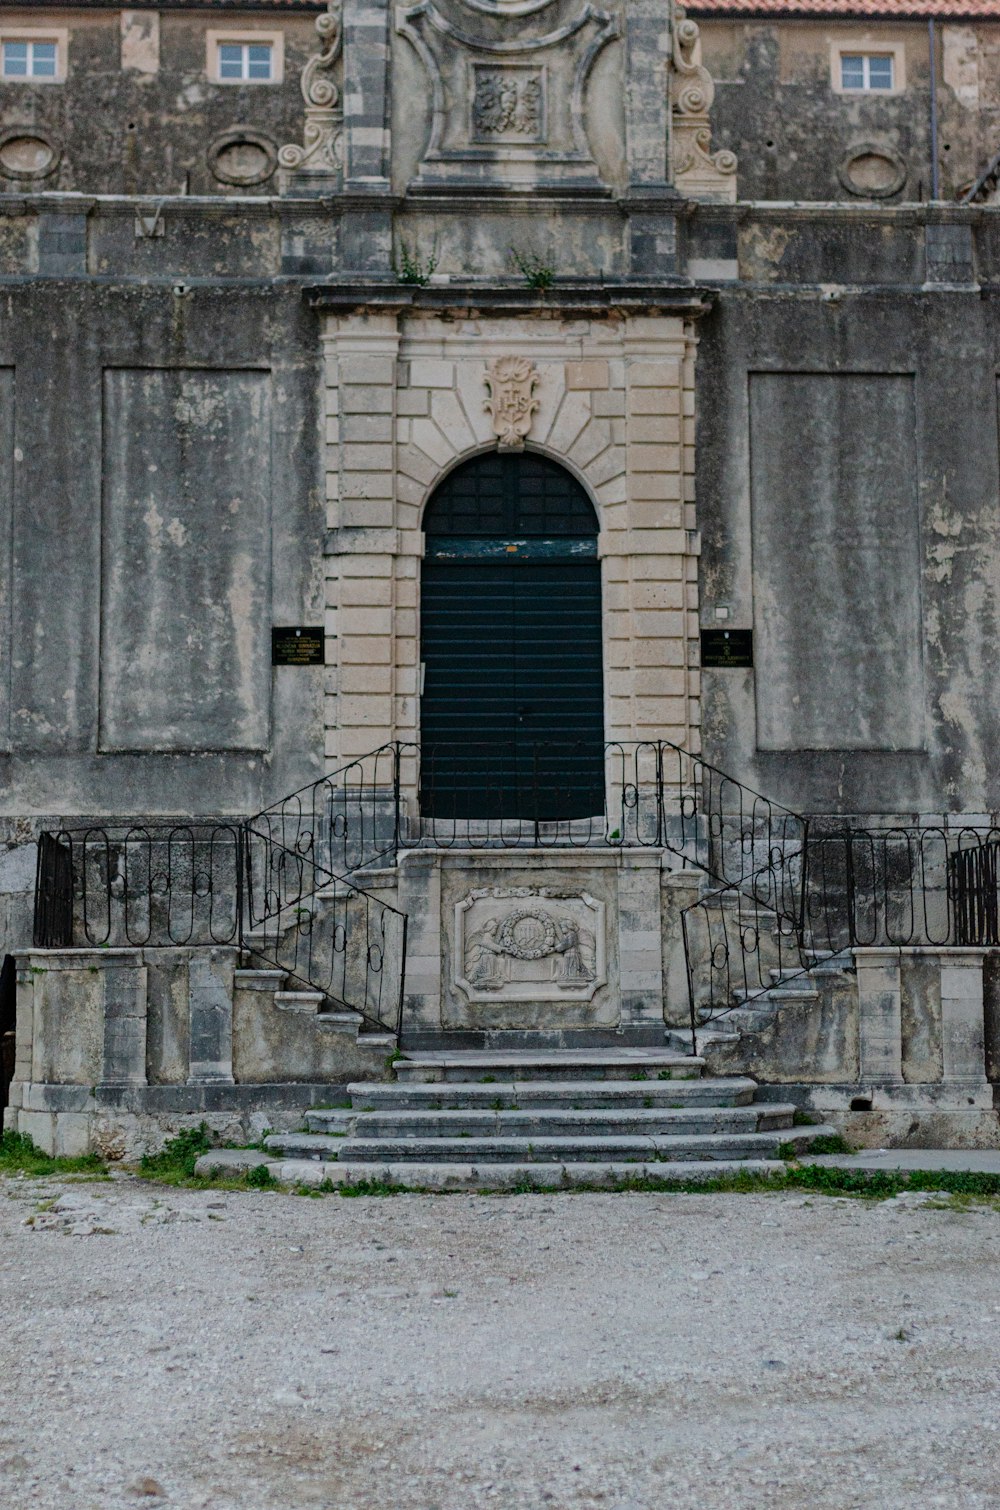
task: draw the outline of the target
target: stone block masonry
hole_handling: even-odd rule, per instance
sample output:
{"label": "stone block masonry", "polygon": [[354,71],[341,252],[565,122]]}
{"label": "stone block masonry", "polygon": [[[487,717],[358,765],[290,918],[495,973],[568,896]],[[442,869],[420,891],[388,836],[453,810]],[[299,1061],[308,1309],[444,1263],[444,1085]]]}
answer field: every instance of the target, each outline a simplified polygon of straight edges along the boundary
{"label": "stone block masonry", "polygon": [[605,635],[605,735],[614,741],[665,738],[694,751],[699,748],[697,541],[694,513],[694,323],[682,314],[539,317],[537,312],[474,316],[469,313],[359,307],[323,313],[328,550],[326,572],[329,671],[324,754],[330,764],[342,764],[392,739],[419,740],[419,589],[423,511],[436,486],[458,462],[497,446],[485,379],[489,364],[503,357],[526,357],[537,376],[532,395],[538,402],[524,445],[565,465],[587,488],[599,517]]}

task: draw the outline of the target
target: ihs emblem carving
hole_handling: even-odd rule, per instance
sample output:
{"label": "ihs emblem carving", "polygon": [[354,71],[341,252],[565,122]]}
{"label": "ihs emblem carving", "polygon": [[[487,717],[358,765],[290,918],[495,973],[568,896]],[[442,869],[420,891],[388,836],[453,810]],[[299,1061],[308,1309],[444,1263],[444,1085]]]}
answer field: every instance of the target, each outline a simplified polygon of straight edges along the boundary
{"label": "ihs emblem carving", "polygon": [[520,451],[530,430],[534,414],[540,406],[540,400],[534,396],[534,391],[540,380],[540,374],[528,358],[507,356],[495,359],[488,367],[484,377],[490,396],[483,404],[491,416],[500,451]]}

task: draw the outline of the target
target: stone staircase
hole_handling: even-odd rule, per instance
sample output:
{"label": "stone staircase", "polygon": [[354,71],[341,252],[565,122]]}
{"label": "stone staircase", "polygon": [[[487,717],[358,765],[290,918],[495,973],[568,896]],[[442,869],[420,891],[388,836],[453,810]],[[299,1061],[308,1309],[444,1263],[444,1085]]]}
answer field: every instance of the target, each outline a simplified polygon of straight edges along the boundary
{"label": "stone staircase", "polygon": [[208,1171],[266,1163],[274,1177],[286,1183],[353,1183],[361,1180],[434,1189],[503,1189],[524,1184],[608,1186],[627,1180],[713,1178],[741,1171],[780,1171],[789,1152],[805,1153],[812,1139],[833,1129],[795,1126],[793,1104],[755,1102],[756,1082],[744,1077],[706,1078],[703,1061],[668,1049],[629,1047],[601,1049],[418,1051],[396,1061],[394,1082],[362,1082],[349,1086],[350,1107],[309,1111],[304,1132],[271,1136],[265,1140],[265,1154],[223,1150],[205,1157],[198,1168]]}

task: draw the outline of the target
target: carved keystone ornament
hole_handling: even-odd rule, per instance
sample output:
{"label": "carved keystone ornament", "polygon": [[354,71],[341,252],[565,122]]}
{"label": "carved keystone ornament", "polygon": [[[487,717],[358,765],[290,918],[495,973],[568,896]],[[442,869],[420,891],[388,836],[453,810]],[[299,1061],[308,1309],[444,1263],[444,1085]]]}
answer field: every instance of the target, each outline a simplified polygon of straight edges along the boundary
{"label": "carved keystone ornament", "polygon": [[533,396],[535,388],[540,380],[539,373],[528,358],[508,356],[496,359],[488,366],[484,379],[491,396],[484,401],[484,408],[491,416],[500,451],[520,451],[530,430],[534,413],[540,407],[540,400]]}
{"label": "carved keystone ornament", "polygon": [[493,888],[474,889],[455,909],[454,983],[472,1003],[502,1000],[543,1001],[589,1001],[606,979],[605,905],[585,893],[561,892],[552,888]]}

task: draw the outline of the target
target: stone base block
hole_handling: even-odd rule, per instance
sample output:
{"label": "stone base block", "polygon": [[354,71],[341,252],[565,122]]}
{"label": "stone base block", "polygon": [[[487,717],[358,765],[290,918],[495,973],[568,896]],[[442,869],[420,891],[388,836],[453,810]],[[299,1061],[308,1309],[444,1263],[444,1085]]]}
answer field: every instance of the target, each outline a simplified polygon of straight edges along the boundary
{"label": "stone base block", "polygon": [[144,1153],[157,1152],[168,1139],[205,1122],[215,1140],[240,1144],[259,1140],[268,1132],[291,1132],[302,1126],[306,1112],[348,1101],[346,1084],[276,1084],[249,1086],[211,1086],[100,1088],[85,1092],[82,1105],[79,1086],[25,1085],[24,1106],[7,1108],[3,1126],[26,1135],[44,1152],[56,1156],[81,1156],[94,1153],[112,1162],[137,1162]]}
{"label": "stone base block", "polygon": [[945,1082],[921,1085],[809,1084],[758,1085],[757,1100],[792,1101],[824,1123],[832,1124],[853,1145],[861,1148],[1000,1149],[1000,1113],[994,1106],[994,1087],[984,1080],[977,1085]]}

